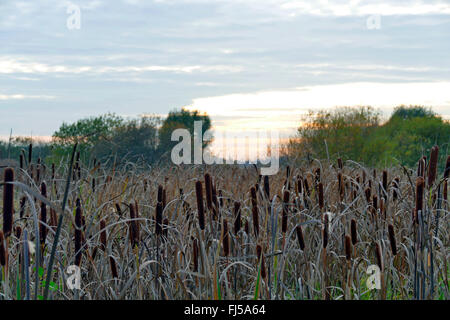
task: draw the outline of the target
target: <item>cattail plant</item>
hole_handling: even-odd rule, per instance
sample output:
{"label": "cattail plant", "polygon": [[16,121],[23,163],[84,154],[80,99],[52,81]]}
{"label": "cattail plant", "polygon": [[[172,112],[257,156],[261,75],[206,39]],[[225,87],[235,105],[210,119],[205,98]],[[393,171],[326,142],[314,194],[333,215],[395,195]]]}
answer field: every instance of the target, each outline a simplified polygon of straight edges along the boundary
{"label": "cattail plant", "polygon": [[268,200],[269,202],[270,200],[270,189],[269,176],[264,176],[264,191],[265,195]]}
{"label": "cattail plant", "polygon": [[3,233],[5,238],[7,238],[11,235],[13,222],[14,208],[14,186],[9,182],[14,182],[14,170],[11,168],[6,168],[4,171],[4,181],[5,183],[3,189]]}
{"label": "cattail plant", "polygon": [[425,182],[423,177],[419,176],[416,180],[416,190],[415,209],[415,220],[416,224],[418,222],[418,218],[419,212],[423,212],[423,204],[424,190],[424,186]]}
{"label": "cattail plant", "polygon": [[30,165],[32,162],[32,151],[33,147],[31,143],[30,142],[28,149],[28,164]]}
{"label": "cattail plant", "polygon": [[438,155],[439,151],[439,148],[436,144],[436,146],[432,147],[431,151],[429,164],[428,171],[428,186],[430,189],[435,180],[437,175]]}
{"label": "cattail plant", "polygon": [[139,241],[139,236],[137,223],[136,218],[136,212],[134,204],[131,203],[129,206],[130,210],[130,220],[131,218],[129,225],[129,233],[131,245],[133,249],[138,245]]}
{"label": "cattail plant", "polygon": [[[40,222],[39,226],[39,230],[40,236],[39,234],[41,246],[44,246],[47,234],[47,228],[45,224],[47,223],[47,207],[45,203],[41,202]],[[42,182],[41,187],[41,194],[45,199],[47,196],[47,188],[45,182]]]}
{"label": "cattail plant", "polygon": [[196,190],[196,196],[197,202],[198,216],[199,226],[201,230],[205,230],[205,218],[203,200],[203,190],[201,181],[196,181],[196,186],[195,184]]}
{"label": "cattail plant", "polygon": [[110,268],[112,277],[115,279],[119,278],[118,277],[118,274],[117,267],[115,259],[111,256],[109,256]]}
{"label": "cattail plant", "polygon": [[305,245],[303,233],[301,226],[302,225],[297,225],[296,228],[297,237],[299,245],[301,250],[304,251]]}
{"label": "cattail plant", "polygon": [[193,270],[194,272],[198,272],[198,241],[199,240],[195,239],[193,241]]}
{"label": "cattail plant", "polygon": [[357,244],[358,240],[357,239],[357,226],[356,221],[357,220],[353,219],[351,221],[351,236],[352,244],[353,246]]}
{"label": "cattail plant", "polygon": [[371,197],[371,190],[369,187],[365,189],[365,194],[366,200],[369,204],[370,203]]}
{"label": "cattail plant", "polygon": [[211,177],[208,172],[204,176],[205,184],[206,198],[207,208],[210,210],[212,210],[212,184]]}
{"label": "cattail plant", "polygon": [[345,250],[346,260],[349,261],[351,260],[352,244],[352,240],[350,236],[349,235],[345,235]]}
{"label": "cattail plant", "polygon": [[155,218],[155,231],[156,235],[160,236],[162,233],[162,228],[163,212],[162,203],[158,202],[156,207]]}
{"label": "cattail plant", "polygon": [[323,186],[322,182],[319,182],[318,187],[318,194],[319,206],[322,211],[324,207],[324,193]]}
{"label": "cattail plant", "polygon": [[397,254],[397,250],[395,234],[393,225],[391,224],[389,224],[388,229],[388,231],[390,242],[392,254],[395,256]]}
{"label": "cattail plant", "polygon": [[376,256],[377,264],[381,271],[383,271],[383,264],[382,253],[381,248],[378,242],[377,242],[375,246],[375,252]]}
{"label": "cattail plant", "polygon": [[80,266],[81,262],[82,254],[82,249],[81,251],[82,245],[82,213],[81,202],[79,198],[77,198],[76,201],[75,223],[75,265]]}
{"label": "cattail plant", "polygon": [[343,168],[343,163],[341,158],[338,158],[337,160],[338,164],[338,167],[341,171]]}
{"label": "cattail plant", "polygon": [[324,214],[323,215],[323,222],[322,237],[322,241],[324,251],[327,248],[329,235],[328,232],[328,214],[326,213]]}
{"label": "cattail plant", "polygon": [[257,263],[261,265],[261,277],[264,279],[266,279],[266,271],[264,255],[262,249],[263,248],[259,245],[256,246],[257,256]]}

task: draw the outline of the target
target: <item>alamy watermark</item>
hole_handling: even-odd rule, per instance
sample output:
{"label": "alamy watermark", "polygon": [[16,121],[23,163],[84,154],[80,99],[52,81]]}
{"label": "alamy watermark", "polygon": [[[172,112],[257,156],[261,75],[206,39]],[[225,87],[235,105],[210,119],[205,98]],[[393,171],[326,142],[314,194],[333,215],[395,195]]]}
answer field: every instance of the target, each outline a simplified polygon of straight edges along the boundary
{"label": "alamy watermark", "polygon": [[[195,121],[193,138],[189,130],[180,128],[174,130],[171,135],[171,140],[180,142],[171,149],[171,159],[174,164],[236,164],[261,164],[261,175],[273,175],[277,173],[279,169],[279,152],[280,140],[278,131],[248,132],[233,133],[228,131],[215,133],[214,138],[223,142],[223,148],[218,154],[214,155],[211,151],[209,146],[204,148],[204,142],[212,140],[212,131],[206,130],[203,134],[202,125],[202,121]],[[241,147],[238,147],[238,141],[241,142]]]}
{"label": "alamy watermark", "polygon": [[69,16],[66,21],[66,25],[69,30],[80,29],[81,27],[81,10],[79,6],[69,2],[67,6],[67,10],[66,11]]}

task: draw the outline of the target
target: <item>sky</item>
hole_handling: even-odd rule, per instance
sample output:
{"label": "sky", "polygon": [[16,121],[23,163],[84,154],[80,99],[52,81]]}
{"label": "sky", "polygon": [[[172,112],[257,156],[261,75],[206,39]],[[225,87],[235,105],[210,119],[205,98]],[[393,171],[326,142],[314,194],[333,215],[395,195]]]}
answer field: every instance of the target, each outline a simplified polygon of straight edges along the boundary
{"label": "sky", "polygon": [[183,107],[205,111],[212,117],[214,128],[219,131],[275,130],[291,135],[301,123],[302,116],[306,111],[340,106],[372,105],[388,117],[394,107],[403,104],[420,104],[429,106],[446,118],[450,118],[450,0],[343,1],[333,0],[141,0],[79,1],[44,0],[20,1],[0,0],[0,136],[17,135],[50,136],[62,123],[111,112],[127,117],[134,117],[144,114],[166,115],[169,111]]}

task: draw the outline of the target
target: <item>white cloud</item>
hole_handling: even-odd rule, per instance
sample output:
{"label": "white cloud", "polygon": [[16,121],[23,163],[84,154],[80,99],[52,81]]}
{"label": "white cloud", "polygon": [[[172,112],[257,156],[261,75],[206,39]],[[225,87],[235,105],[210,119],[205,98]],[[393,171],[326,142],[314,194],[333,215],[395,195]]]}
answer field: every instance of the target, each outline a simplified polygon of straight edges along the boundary
{"label": "white cloud", "polygon": [[157,71],[179,73],[205,73],[209,72],[222,73],[233,73],[242,71],[242,67],[238,66],[216,65],[189,65],[185,66],[181,65],[170,65],[166,66],[158,65],[120,66],[79,66],[53,65],[39,62],[3,57],[5,58],[0,57],[0,73],[8,74],[19,73],[35,74],[48,73],[68,73],[72,74],[89,73],[95,74],[112,73],[137,73]]}
{"label": "white cloud", "polygon": [[8,94],[10,95],[4,94],[0,94],[0,101],[5,100],[15,100],[34,99],[45,99],[43,100],[54,99],[55,97],[56,96],[42,95],[35,95],[15,94]]}

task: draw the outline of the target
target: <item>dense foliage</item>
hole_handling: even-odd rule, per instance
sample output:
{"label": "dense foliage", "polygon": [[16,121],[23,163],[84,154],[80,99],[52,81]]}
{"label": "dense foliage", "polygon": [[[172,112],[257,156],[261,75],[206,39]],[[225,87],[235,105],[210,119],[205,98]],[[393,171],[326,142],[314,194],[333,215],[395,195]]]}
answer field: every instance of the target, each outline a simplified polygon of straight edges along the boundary
{"label": "dense foliage", "polygon": [[[429,153],[432,146],[437,145],[443,150],[447,150],[450,139],[450,123],[446,121],[429,109],[418,106],[401,106],[396,108],[389,119],[383,123],[379,112],[370,107],[348,108],[338,108],[333,111],[325,111],[311,112],[306,116],[305,123],[299,128],[297,138],[291,140],[287,151],[302,156],[308,156],[323,159],[328,158],[332,159],[341,158],[345,160],[350,159],[364,163],[369,166],[380,167],[400,164],[410,167],[414,166],[420,157]],[[443,159],[440,159],[441,171]],[[446,152],[442,152],[441,157],[445,156]]]}

